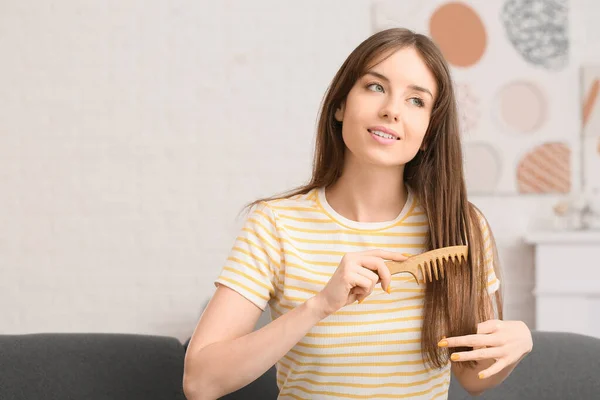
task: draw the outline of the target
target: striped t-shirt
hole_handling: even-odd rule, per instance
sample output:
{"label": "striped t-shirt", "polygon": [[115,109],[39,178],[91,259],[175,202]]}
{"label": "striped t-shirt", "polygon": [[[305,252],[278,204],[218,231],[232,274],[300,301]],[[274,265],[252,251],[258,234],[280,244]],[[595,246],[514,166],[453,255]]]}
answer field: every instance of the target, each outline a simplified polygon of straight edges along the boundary
{"label": "striped t-shirt", "polygon": [[[409,274],[392,275],[391,294],[385,293],[379,284],[364,302],[348,305],[321,321],[276,364],[280,399],[379,399],[402,398],[419,399],[446,399],[451,376],[449,363],[441,369],[431,369],[423,362],[420,340],[423,314],[424,284],[417,284]],[[306,194],[262,203],[250,213],[216,282],[236,291],[264,311],[269,304],[272,320],[300,305],[323,289],[344,255],[349,252],[379,249],[414,254],[424,252],[428,226],[426,216],[415,195],[410,190],[404,210],[393,221],[370,223],[352,221],[338,214],[328,203],[323,189],[315,189]],[[488,289],[490,293],[498,289],[499,283],[488,261]]]}

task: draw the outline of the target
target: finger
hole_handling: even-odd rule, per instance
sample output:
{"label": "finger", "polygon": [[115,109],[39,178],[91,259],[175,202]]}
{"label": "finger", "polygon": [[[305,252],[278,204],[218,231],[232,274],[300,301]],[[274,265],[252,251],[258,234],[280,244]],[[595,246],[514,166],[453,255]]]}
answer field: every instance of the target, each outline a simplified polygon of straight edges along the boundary
{"label": "finger", "polygon": [[373,282],[373,286],[375,286],[379,280],[379,275],[375,272],[369,269],[363,267],[359,265],[356,269],[356,273],[357,273],[369,279]]}
{"label": "finger", "polygon": [[477,327],[477,333],[480,334],[487,334],[496,332],[500,327],[501,326],[501,322],[502,321],[493,319],[494,320],[489,320],[478,324]]}
{"label": "finger", "polygon": [[372,292],[364,292],[356,296],[356,299],[360,305],[371,293]]}
{"label": "finger", "polygon": [[364,291],[361,289],[357,287],[356,287],[352,289],[351,288],[346,305],[347,305],[351,304],[357,301],[360,295],[364,294]]}
{"label": "finger", "polygon": [[495,362],[493,365],[486,369],[482,371],[478,374],[479,379],[485,379],[490,377],[498,373],[504,369],[508,365],[506,361],[502,358]]}
{"label": "finger", "polygon": [[391,273],[389,269],[385,264],[384,260],[377,258],[376,260],[378,268],[377,273],[381,281],[381,285],[387,293],[391,293],[391,284],[392,278]]}
{"label": "finger", "polygon": [[355,293],[362,291],[362,293],[357,295],[356,298],[359,302],[359,303],[363,301],[367,296],[371,294],[373,285],[373,283],[370,279],[359,274],[355,273],[353,280],[353,286],[356,288]]}
{"label": "finger", "polygon": [[491,334],[471,334],[473,335],[468,335],[456,337],[451,337],[443,340],[438,343],[438,347],[481,347],[488,346],[495,347],[500,344],[498,339],[495,335]]}
{"label": "finger", "polygon": [[363,302],[373,291],[374,284],[372,280],[366,277],[356,273],[357,277],[356,279],[357,285],[353,289],[356,294],[356,300],[358,300],[359,304]]}
{"label": "finger", "polygon": [[375,256],[363,256],[359,261],[360,265],[371,270],[375,271],[381,281],[382,287],[385,290],[389,293],[391,286],[391,274],[383,259]]}
{"label": "finger", "polygon": [[368,297],[370,293],[364,293],[366,294],[358,295],[356,298],[358,304],[362,304],[367,297]]}
{"label": "finger", "polygon": [[350,279],[350,283],[353,288],[358,288],[362,289],[367,292],[370,291],[370,290],[373,285],[373,284],[372,280],[362,275],[357,272],[352,272],[352,278]]}
{"label": "finger", "polygon": [[366,256],[372,256],[381,258],[385,260],[401,261],[405,261],[408,257],[407,257],[401,253],[397,252],[393,252],[378,249],[372,250],[371,250],[360,253]]}
{"label": "finger", "polygon": [[493,359],[499,359],[504,355],[504,351],[500,348],[494,347],[489,348],[484,348],[470,351],[460,352],[453,353],[450,360],[458,362],[471,361],[475,361]]}

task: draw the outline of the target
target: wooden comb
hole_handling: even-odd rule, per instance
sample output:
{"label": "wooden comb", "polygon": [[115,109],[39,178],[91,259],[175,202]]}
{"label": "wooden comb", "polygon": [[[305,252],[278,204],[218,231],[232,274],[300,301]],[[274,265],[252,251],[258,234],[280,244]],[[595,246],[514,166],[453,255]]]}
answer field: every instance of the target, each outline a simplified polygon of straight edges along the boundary
{"label": "wooden comb", "polygon": [[[444,261],[452,261],[457,262],[467,259],[468,251],[468,246],[453,246],[445,247],[429,251],[410,257],[404,261],[386,261],[385,263],[388,267],[392,275],[405,272],[410,273],[414,278],[417,284],[423,282],[437,280],[445,277],[444,268]],[[423,279],[420,282],[418,275],[419,270]]]}

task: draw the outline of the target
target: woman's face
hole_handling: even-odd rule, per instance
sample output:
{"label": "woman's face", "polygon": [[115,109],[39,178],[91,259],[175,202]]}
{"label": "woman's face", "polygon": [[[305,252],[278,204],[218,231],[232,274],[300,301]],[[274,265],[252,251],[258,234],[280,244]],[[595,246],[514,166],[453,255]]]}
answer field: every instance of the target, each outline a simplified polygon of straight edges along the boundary
{"label": "woman's face", "polygon": [[373,164],[386,167],[396,167],[404,165],[414,158],[421,147],[428,127],[437,89],[435,78],[418,53],[414,48],[408,47],[396,51],[372,68],[354,84],[343,104],[335,111],[335,118],[342,123],[342,136],[347,149],[346,153],[347,161]]}

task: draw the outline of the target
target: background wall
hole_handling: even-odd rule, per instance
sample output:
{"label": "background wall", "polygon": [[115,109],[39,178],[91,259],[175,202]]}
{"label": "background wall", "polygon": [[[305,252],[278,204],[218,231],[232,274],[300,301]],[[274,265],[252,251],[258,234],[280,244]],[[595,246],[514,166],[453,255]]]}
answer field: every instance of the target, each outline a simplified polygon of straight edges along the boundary
{"label": "background wall", "polygon": [[[77,1],[47,2],[4,0],[0,9],[0,156],[0,311],[0,333],[59,332],[129,332],[172,335],[184,340],[191,334],[203,307],[215,289],[213,285],[241,224],[238,214],[245,202],[299,185],[309,177],[317,109],[327,85],[349,52],[372,32],[371,2],[362,0],[298,1],[257,0],[185,1]],[[522,319],[534,327],[533,249],[523,243],[523,235],[539,220],[547,218],[561,194],[536,195],[494,194],[471,197],[487,216],[498,240],[502,264],[507,318]],[[600,47],[591,43],[599,38],[600,3],[590,0],[571,0],[570,5],[570,64],[600,63]],[[573,133],[554,130],[552,134],[572,137]],[[578,117],[565,113],[564,119],[571,121]],[[494,0],[489,7],[499,8],[500,0]],[[499,73],[506,65],[496,64]]]}

